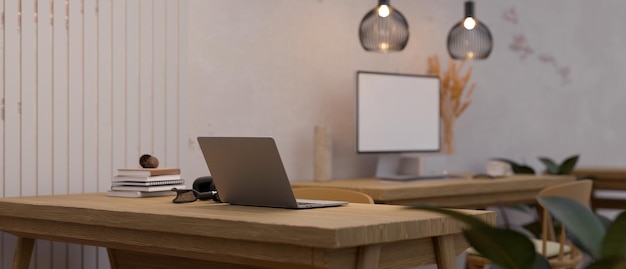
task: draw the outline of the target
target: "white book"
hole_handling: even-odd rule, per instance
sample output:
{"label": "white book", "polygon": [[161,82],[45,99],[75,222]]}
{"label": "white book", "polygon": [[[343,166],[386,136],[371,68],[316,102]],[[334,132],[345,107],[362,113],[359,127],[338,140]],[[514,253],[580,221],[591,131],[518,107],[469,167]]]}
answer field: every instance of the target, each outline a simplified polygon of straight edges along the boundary
{"label": "white book", "polygon": [[110,184],[113,186],[150,186],[171,185],[175,185],[184,184],[184,180],[182,179],[173,179],[175,180],[171,180],[149,181],[115,181]]}
{"label": "white book", "polygon": [[176,185],[172,185],[150,186],[111,186],[111,190],[133,191],[151,192],[160,191],[171,191],[172,188],[183,189],[187,187],[183,184],[177,184]]}
{"label": "white book", "polygon": [[114,176],[112,179],[113,182],[125,181],[144,182],[158,181],[173,180],[177,180],[181,179],[181,175],[179,174],[171,174],[173,175],[169,175],[147,176]]}
{"label": "white book", "polygon": [[125,191],[109,190],[107,193],[108,196],[115,197],[137,198],[148,197],[169,196],[174,196],[176,193],[172,191],[157,191],[153,192],[133,191]]}

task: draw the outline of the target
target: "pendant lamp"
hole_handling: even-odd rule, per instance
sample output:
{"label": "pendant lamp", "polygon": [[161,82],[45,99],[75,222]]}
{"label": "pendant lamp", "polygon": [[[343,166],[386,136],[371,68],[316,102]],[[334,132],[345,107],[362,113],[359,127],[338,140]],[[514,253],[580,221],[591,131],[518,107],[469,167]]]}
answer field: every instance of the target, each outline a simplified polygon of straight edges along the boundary
{"label": "pendant lamp", "polygon": [[493,41],[492,36],[488,28],[478,20],[474,18],[474,5],[473,1],[465,1],[465,18],[460,22],[454,25],[448,36],[447,43],[448,52],[453,59],[484,59],[488,57],[493,47]]}
{"label": "pendant lamp", "polygon": [[359,32],[359,36],[361,44],[365,50],[370,51],[386,52],[391,51],[399,51],[403,50],[407,43],[409,37],[408,24],[404,16],[397,10],[389,5],[390,0],[379,0],[378,6],[365,15],[361,22]]}

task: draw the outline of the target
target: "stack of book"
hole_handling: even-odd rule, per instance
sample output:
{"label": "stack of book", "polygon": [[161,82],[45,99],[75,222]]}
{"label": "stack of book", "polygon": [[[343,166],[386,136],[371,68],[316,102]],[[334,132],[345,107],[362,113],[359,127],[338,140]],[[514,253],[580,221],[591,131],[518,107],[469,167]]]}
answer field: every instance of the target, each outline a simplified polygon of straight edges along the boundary
{"label": "stack of book", "polygon": [[112,178],[111,187],[108,193],[109,196],[120,197],[148,197],[174,195],[176,193],[170,190],[173,188],[185,189],[184,181],[181,177],[179,168],[119,168],[117,174]]}

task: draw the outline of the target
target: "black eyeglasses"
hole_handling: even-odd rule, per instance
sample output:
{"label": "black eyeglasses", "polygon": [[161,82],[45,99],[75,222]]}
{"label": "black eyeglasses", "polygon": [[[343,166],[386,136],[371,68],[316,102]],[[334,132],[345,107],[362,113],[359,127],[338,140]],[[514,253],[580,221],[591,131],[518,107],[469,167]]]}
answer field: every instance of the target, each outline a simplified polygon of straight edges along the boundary
{"label": "black eyeglasses", "polygon": [[221,202],[221,201],[217,192],[218,191],[199,192],[193,189],[182,189],[173,188],[171,190],[176,192],[176,196],[173,200],[173,203],[188,203],[193,202],[197,200],[212,200],[216,202]]}

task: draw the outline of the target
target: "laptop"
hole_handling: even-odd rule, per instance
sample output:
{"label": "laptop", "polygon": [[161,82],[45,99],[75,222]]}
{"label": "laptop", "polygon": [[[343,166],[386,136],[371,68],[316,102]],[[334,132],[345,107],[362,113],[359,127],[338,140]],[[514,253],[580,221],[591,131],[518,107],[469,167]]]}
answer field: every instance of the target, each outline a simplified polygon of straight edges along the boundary
{"label": "laptop", "polygon": [[327,207],[344,205],[349,203],[344,201],[302,200],[296,200],[277,148],[274,139],[270,137],[198,137],[199,144],[221,200],[229,204],[297,209]]}

